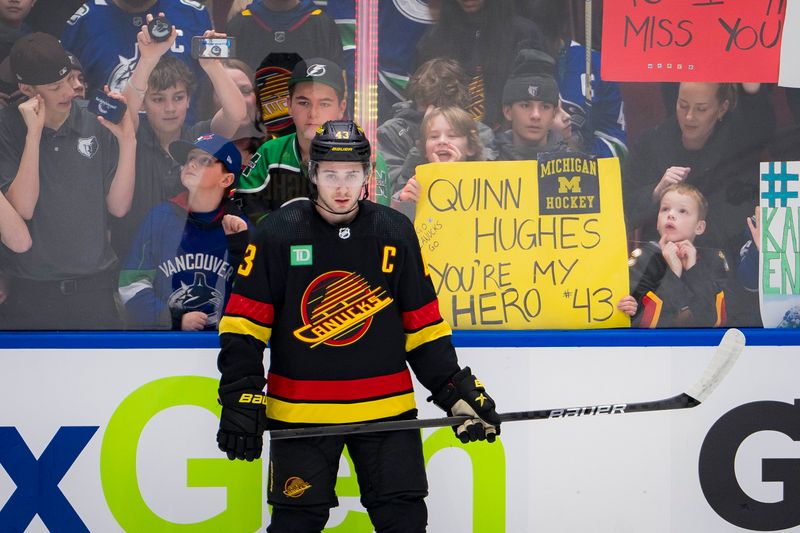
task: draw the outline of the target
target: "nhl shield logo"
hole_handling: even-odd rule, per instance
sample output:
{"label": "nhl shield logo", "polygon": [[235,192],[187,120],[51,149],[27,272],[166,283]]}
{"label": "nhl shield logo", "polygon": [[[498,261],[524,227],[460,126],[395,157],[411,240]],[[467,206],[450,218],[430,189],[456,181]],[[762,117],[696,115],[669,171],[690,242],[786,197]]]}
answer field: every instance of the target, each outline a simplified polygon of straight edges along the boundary
{"label": "nhl shield logo", "polygon": [[77,148],[78,152],[83,156],[89,159],[93,158],[99,149],[99,145],[95,135],[87,138],[78,138]]}
{"label": "nhl shield logo", "polygon": [[530,85],[527,92],[528,92],[530,96],[536,98],[539,94],[540,89],[539,86],[534,85]]}
{"label": "nhl shield logo", "polygon": [[275,42],[279,43],[283,43],[286,39],[286,32],[284,31],[276,31],[274,34],[274,38]]}
{"label": "nhl shield logo", "polygon": [[339,237],[342,239],[348,239],[351,235],[350,229],[349,227],[339,228]]}

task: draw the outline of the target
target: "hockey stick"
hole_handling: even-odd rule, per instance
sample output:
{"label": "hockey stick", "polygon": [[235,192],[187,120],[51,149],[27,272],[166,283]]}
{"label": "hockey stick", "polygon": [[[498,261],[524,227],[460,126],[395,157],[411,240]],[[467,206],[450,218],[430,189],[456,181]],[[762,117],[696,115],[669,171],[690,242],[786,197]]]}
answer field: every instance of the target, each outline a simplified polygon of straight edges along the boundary
{"label": "hockey stick", "polygon": [[[737,329],[729,329],[724,335],[712,359],[699,380],[688,390],[672,397],[648,402],[606,404],[504,413],[499,415],[502,422],[526,420],[560,419],[572,417],[621,414],[693,408],[705,401],[708,397],[730,371],[745,345],[745,338],[743,333]],[[275,440],[308,437],[339,435],[460,425],[471,417],[461,415],[441,418],[358,423],[275,430],[270,431],[270,437]]]}

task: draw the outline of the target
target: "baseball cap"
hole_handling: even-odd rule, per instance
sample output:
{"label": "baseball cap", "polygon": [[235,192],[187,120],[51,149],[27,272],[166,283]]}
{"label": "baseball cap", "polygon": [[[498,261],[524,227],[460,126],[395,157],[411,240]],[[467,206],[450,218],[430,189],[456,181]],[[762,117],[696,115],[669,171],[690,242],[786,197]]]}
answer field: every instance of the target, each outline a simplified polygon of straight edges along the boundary
{"label": "baseball cap", "polygon": [[342,69],[334,62],[324,58],[311,58],[311,59],[299,61],[293,68],[288,84],[289,87],[302,82],[314,82],[326,84],[334,89],[340,97],[344,94],[344,79]]}
{"label": "baseball cap", "polygon": [[213,156],[222,162],[228,171],[234,174],[234,186],[236,186],[240,175],[242,162],[240,153],[232,141],[225,137],[212,133],[199,136],[193,143],[183,140],[179,140],[170,144],[169,151],[173,158],[180,164],[185,164],[189,153],[194,149],[199,149]]}
{"label": "baseball cap", "polygon": [[83,66],[82,65],[79,60],[75,55],[70,52],[66,52],[69,59],[72,71],[73,70],[77,70],[83,72],[84,72]]}
{"label": "baseball cap", "polygon": [[532,100],[543,101],[557,106],[559,100],[559,89],[555,76],[555,60],[547,54],[539,50],[533,49],[522,49],[518,54],[512,66],[512,72],[503,89],[502,105],[510,105],[516,102]]}
{"label": "baseball cap", "polygon": [[32,85],[44,85],[57,82],[67,76],[73,68],[67,53],[56,38],[52,35],[40,32],[36,32],[21,36],[14,44],[9,55],[11,70],[15,76],[17,82]]}

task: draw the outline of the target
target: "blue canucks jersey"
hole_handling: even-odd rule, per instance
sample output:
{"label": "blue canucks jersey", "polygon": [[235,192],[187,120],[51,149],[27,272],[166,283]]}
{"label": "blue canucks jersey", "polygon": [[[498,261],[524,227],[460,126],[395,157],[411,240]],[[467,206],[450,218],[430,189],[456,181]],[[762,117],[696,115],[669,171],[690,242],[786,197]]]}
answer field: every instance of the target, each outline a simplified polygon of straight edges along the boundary
{"label": "blue canucks jersey", "polygon": [[[416,51],[416,43],[433,22],[425,0],[393,0],[379,3],[379,52],[378,65],[381,84],[402,99],[400,92],[404,89],[409,77]],[[336,21],[342,35],[345,52],[355,50],[355,0],[336,0],[327,2],[326,14]],[[348,76],[353,80],[352,65],[348,64]]]}
{"label": "blue canucks jersey", "polygon": [[574,133],[580,134],[584,140],[585,150],[600,157],[623,157],[627,151],[627,136],[621,91],[618,83],[602,80],[600,74],[600,53],[592,49],[591,64],[591,87],[592,95],[590,105],[585,96],[585,46],[573,41],[569,46],[564,47],[561,51],[558,63],[558,81],[563,108],[571,115]]}
{"label": "blue canucks jersey", "polygon": [[136,36],[144,23],[146,14],[163,12],[177,30],[179,36],[169,52],[186,62],[199,81],[205,79],[205,74],[191,55],[191,38],[213,27],[209,15],[202,3],[192,0],[157,0],[152,9],[139,13],[128,13],[120,9],[110,0],[91,0],[84,3],[67,22],[61,41],[63,46],[77,56],[84,68],[84,73],[90,88],[101,89],[107,83],[111,90],[121,90],[131,75],[139,59],[139,54]]}

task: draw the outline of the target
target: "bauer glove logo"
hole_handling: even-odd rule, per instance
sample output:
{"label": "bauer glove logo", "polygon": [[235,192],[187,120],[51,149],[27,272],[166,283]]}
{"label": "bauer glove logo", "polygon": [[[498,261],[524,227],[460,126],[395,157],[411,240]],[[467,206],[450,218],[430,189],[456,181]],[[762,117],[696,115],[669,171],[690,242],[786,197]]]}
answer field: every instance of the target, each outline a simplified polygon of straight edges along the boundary
{"label": "bauer glove logo", "polygon": [[480,407],[482,407],[484,406],[484,402],[488,399],[487,398],[483,393],[481,393],[474,399],[479,402],[480,402]]}
{"label": "bauer glove logo", "polygon": [[251,404],[257,404],[266,405],[267,401],[266,396],[262,394],[243,393],[239,398],[238,403]]}

